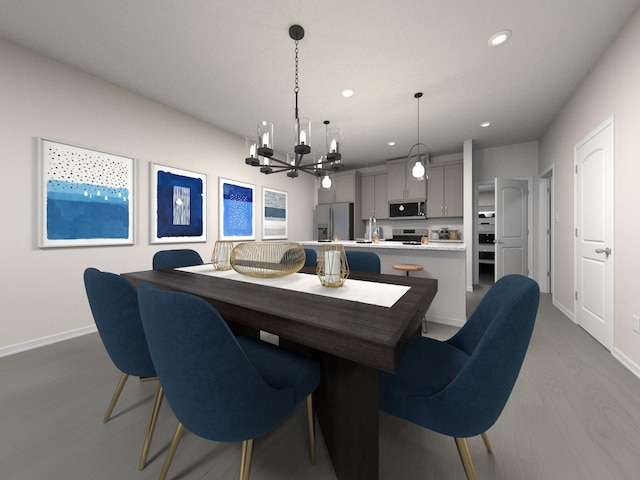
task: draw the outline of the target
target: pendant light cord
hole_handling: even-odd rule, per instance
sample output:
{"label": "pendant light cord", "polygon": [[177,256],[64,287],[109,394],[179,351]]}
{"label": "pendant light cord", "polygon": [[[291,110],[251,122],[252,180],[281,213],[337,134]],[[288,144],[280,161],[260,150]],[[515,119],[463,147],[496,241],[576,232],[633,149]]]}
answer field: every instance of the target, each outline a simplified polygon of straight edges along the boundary
{"label": "pendant light cord", "polygon": [[295,97],[295,120],[297,121],[299,117],[298,114],[298,98],[299,86],[298,63],[299,63],[298,56],[299,51],[298,46],[298,40],[295,40],[295,85],[294,89]]}

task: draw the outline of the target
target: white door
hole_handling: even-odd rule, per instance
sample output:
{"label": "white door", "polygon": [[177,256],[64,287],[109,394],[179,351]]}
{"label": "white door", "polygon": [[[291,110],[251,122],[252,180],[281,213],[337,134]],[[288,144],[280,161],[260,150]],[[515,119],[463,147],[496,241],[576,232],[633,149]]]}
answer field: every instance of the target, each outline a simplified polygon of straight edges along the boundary
{"label": "white door", "polygon": [[508,274],[519,274],[528,276],[528,189],[528,184],[527,180],[505,179],[495,178],[495,281]]}
{"label": "white door", "polygon": [[611,350],[613,345],[613,260],[612,256],[613,238],[613,167],[614,160],[613,149],[613,118],[610,118],[575,147],[575,250],[576,254],[575,267],[575,302],[576,322],[581,326],[606,348]]}

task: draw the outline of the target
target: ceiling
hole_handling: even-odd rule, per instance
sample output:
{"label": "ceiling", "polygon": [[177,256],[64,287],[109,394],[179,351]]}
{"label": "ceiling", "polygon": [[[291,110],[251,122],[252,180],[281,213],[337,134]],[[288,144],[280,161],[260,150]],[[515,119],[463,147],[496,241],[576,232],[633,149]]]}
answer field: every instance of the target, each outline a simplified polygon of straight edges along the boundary
{"label": "ceiling", "polygon": [[[342,157],[347,168],[367,166],[406,156],[418,136],[416,91],[425,93],[420,102],[420,141],[426,144],[432,156],[461,152],[463,140],[473,139],[476,149],[537,140],[638,6],[640,0],[401,0],[355,0],[262,0],[0,0],[0,36],[238,135],[254,134],[259,120],[275,122],[275,150],[285,153],[292,150],[294,109],[294,41],[287,35],[290,24],[301,24],[306,34],[299,44],[299,115],[312,119],[312,150],[324,151],[324,119],[342,130]],[[508,42],[498,47],[487,46],[488,37],[504,28],[514,32]],[[353,88],[356,94],[348,99],[341,96],[343,88]],[[493,122],[489,128],[479,127],[484,120]]]}

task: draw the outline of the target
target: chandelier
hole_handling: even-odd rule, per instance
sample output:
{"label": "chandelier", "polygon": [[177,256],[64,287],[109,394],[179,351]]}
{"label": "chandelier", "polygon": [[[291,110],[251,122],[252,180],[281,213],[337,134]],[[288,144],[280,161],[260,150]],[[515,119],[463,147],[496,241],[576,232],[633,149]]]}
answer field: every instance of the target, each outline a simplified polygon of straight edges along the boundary
{"label": "chandelier", "polygon": [[246,146],[250,156],[245,159],[246,164],[260,168],[261,173],[267,174],[285,172],[291,178],[298,178],[298,172],[302,171],[318,177],[323,177],[322,186],[329,189],[331,185],[329,174],[342,169],[340,146],[340,128],[328,128],[329,120],[324,121],[326,133],[327,153],[303,162],[305,156],[311,154],[311,122],[308,118],[298,117],[298,95],[299,91],[298,72],[298,43],[304,36],[304,29],[298,25],[292,25],[289,29],[289,37],[295,41],[295,115],[294,128],[295,140],[294,153],[288,154],[286,160],[279,159],[274,156],[273,143],[273,123],[266,121],[261,121],[258,125],[257,135],[247,135],[246,140]]}
{"label": "chandelier", "polygon": [[[422,92],[418,92],[413,95],[417,100],[417,141],[411,148],[408,155],[409,162],[415,162],[415,163],[412,169],[412,176],[419,180],[424,180],[426,171],[425,168],[425,162],[427,165],[429,161],[429,157],[426,145],[420,142],[419,138],[420,126],[419,118],[420,120],[419,99],[423,96]],[[420,147],[424,147],[425,154],[420,154]],[[416,153],[414,155],[414,149],[417,149]]]}

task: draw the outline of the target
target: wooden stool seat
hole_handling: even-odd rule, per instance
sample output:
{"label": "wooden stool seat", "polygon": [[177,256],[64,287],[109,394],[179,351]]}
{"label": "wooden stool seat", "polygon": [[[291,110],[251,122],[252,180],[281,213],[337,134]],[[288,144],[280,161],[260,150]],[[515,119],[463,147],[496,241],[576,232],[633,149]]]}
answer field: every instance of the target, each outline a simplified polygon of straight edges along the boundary
{"label": "wooden stool seat", "polygon": [[393,266],[391,267],[395,270],[405,271],[407,276],[409,275],[409,272],[414,272],[421,271],[424,269],[422,265],[414,264],[406,264],[399,263],[391,265]]}

